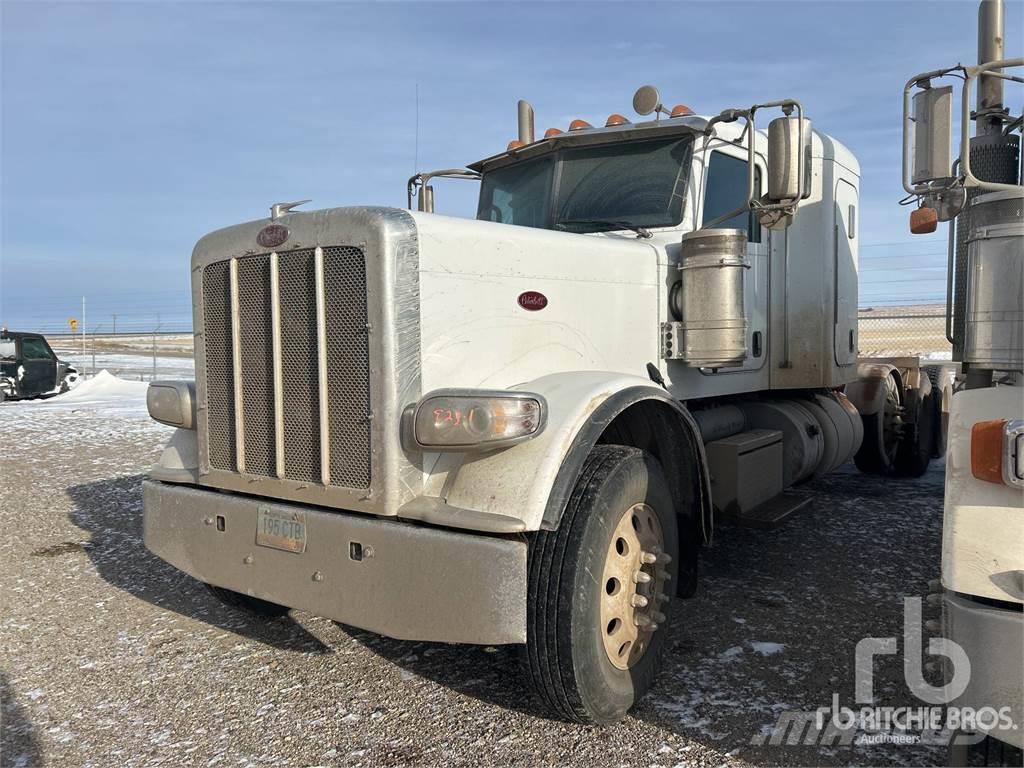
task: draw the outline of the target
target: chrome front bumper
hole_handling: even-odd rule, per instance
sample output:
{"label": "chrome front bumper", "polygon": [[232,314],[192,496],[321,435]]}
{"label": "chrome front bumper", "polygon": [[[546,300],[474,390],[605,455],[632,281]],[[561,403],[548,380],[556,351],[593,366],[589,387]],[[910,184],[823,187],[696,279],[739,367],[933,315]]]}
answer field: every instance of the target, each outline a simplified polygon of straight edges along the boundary
{"label": "chrome front bumper", "polygon": [[[144,544],[154,554],[201,581],[322,616],[398,639],[486,644],[524,643],[526,639],[527,545],[522,536],[486,536],[400,522],[393,519],[331,511],[147,480],[144,484]],[[302,554],[255,545],[257,511],[261,506],[282,512],[302,511],[306,518],[307,546]],[[363,552],[362,560],[353,559],[352,549]]]}
{"label": "chrome front bumper", "polygon": [[989,735],[1024,749],[1024,612],[978,602],[947,591],[944,595],[943,612],[945,637],[958,643],[964,650],[970,662],[970,680],[964,693],[950,704],[977,710],[988,707],[996,709],[1009,707],[1011,720],[1016,727],[988,731]]}

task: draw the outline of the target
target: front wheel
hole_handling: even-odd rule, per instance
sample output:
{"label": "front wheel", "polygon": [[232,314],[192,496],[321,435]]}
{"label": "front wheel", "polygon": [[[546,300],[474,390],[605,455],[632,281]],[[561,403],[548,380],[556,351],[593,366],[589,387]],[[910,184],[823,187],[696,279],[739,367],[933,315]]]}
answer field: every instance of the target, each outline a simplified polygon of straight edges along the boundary
{"label": "front wheel", "polygon": [[640,449],[615,445],[599,445],[587,459],[557,530],[537,532],[530,549],[526,664],[534,688],[556,716],[582,723],[604,723],[619,720],[652,685],[664,650],[672,584],[678,575],[678,532],[674,504],[659,462]]}

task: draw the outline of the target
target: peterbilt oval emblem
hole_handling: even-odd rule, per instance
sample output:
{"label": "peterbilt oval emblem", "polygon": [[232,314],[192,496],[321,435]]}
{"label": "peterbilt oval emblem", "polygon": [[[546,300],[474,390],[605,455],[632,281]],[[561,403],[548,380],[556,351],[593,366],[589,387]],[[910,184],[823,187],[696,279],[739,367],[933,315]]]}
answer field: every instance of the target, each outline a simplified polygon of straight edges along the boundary
{"label": "peterbilt oval emblem", "polygon": [[290,232],[286,226],[278,224],[269,224],[259,231],[256,239],[258,244],[263,247],[272,248],[279,246],[287,240]]}
{"label": "peterbilt oval emblem", "polygon": [[530,311],[538,311],[544,309],[548,303],[548,299],[544,294],[534,291],[526,291],[518,296],[517,303],[524,309]]}

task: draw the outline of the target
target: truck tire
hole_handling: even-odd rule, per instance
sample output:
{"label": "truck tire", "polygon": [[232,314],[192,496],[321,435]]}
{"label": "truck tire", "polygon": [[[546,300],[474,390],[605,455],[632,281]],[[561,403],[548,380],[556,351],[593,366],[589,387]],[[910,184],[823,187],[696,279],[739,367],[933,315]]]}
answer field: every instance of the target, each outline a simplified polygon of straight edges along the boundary
{"label": "truck tire", "polygon": [[884,405],[879,411],[869,414],[862,414],[863,434],[861,446],[854,457],[855,464],[860,471],[866,474],[887,475],[894,474],[896,467],[896,457],[904,426],[899,383],[891,372],[885,378],[885,394]]}
{"label": "truck tire", "polygon": [[899,443],[895,459],[895,468],[898,474],[908,477],[920,477],[926,473],[935,447],[935,440],[934,436],[936,425],[935,393],[933,389],[925,398],[920,398],[914,392],[909,399],[908,408],[913,408],[915,427],[906,431]]}
{"label": "truck tire", "polygon": [[933,445],[932,458],[943,458],[946,452],[948,434],[949,400],[952,395],[952,376],[944,366],[932,365],[921,368],[928,376],[932,384],[933,402],[935,417],[933,424]]}
{"label": "truck tire", "polygon": [[245,610],[263,617],[278,617],[287,614],[290,609],[284,606],[230,590],[208,584],[203,585],[221,602],[231,607]]}
{"label": "truck tire", "polygon": [[557,717],[580,723],[608,723],[621,719],[653,684],[667,638],[666,622],[671,602],[668,584],[678,576],[678,527],[672,497],[658,460],[638,448],[615,445],[597,445],[586,460],[557,530],[538,532],[530,547],[525,664],[530,681],[542,700]]}

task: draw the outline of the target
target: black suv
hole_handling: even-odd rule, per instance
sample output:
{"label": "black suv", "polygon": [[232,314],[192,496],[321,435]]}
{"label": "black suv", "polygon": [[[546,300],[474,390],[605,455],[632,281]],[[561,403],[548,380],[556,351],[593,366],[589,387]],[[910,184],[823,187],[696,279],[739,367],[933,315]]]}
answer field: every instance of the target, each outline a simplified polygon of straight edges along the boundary
{"label": "black suv", "polygon": [[35,333],[10,332],[5,329],[0,332],[0,400],[44,397],[68,391],[78,378],[77,370],[65,362],[59,360],[43,336]]}

